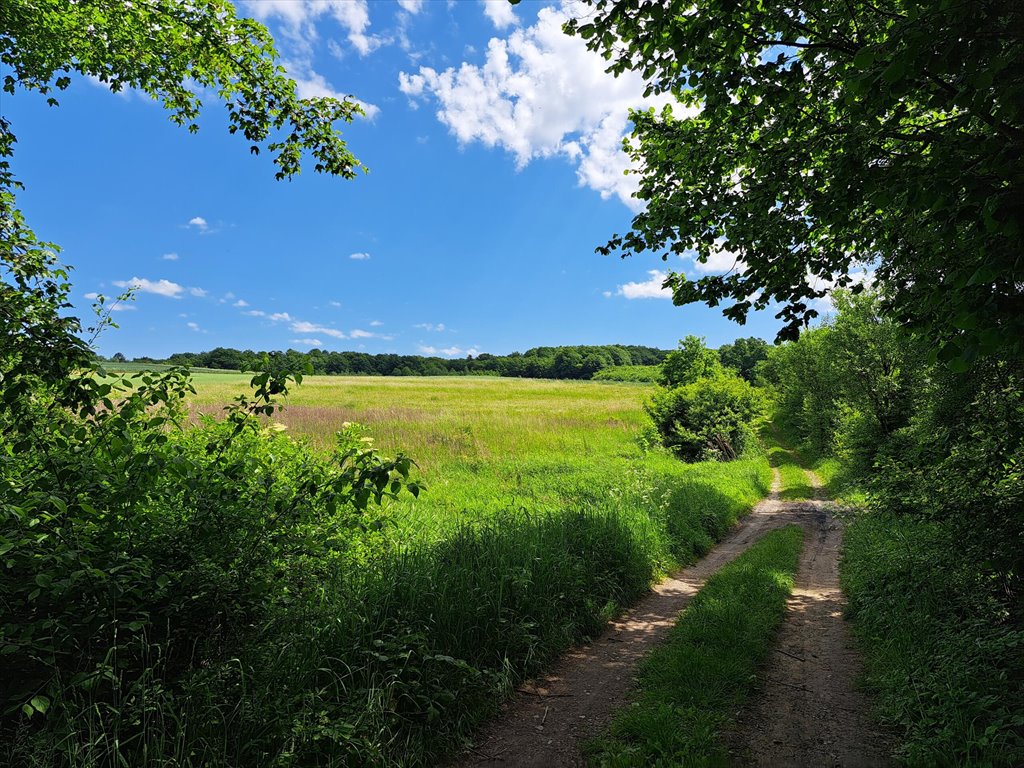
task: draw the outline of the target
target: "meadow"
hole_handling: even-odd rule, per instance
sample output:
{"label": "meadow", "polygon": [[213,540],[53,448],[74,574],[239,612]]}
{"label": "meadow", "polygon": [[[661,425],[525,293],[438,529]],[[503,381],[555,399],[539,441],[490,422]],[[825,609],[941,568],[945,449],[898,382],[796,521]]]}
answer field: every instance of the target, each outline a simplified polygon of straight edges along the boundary
{"label": "meadow", "polygon": [[[764,494],[770,479],[763,458],[731,465],[710,462],[687,466],[665,452],[651,450],[655,438],[646,433],[648,421],[641,403],[655,388],[648,384],[477,377],[355,377],[310,376],[291,391],[276,419],[292,435],[325,450],[334,444],[335,432],[348,423],[362,425],[366,437],[383,453],[403,452],[414,459],[429,490],[418,499],[406,498],[392,506],[389,521],[398,527],[403,540],[443,539],[455,529],[493,519],[555,514],[570,509],[622,511],[641,506],[671,530],[676,562],[688,562],[712,543],[701,531],[677,529],[682,521],[666,513],[679,507],[729,510],[723,519],[730,521]],[[197,411],[215,415],[231,399],[248,388],[249,374],[200,373],[193,376],[197,393],[189,405]],[[675,562],[659,559],[660,571]]]}
{"label": "meadow", "polygon": [[[519,680],[540,670],[571,645],[598,631],[607,619],[638,598],[666,571],[699,558],[769,489],[771,471],[766,457],[757,452],[736,462],[687,465],[648,444],[642,403],[651,388],[638,384],[478,378],[427,378],[309,377],[289,395],[286,408],[274,418],[288,428],[282,434],[326,450],[345,423],[360,423],[383,452],[403,451],[416,460],[427,492],[390,503],[384,528],[373,536],[357,567],[343,565],[293,610],[248,641],[251,650],[238,672],[222,670],[224,678],[245,680],[240,701],[223,700],[190,718],[211,723],[187,741],[206,744],[224,710],[233,712],[226,741],[234,762],[287,757],[297,763],[430,765],[458,748]],[[200,373],[190,408],[212,414],[247,386],[248,376]],[[225,759],[219,750],[197,752],[210,764]]]}

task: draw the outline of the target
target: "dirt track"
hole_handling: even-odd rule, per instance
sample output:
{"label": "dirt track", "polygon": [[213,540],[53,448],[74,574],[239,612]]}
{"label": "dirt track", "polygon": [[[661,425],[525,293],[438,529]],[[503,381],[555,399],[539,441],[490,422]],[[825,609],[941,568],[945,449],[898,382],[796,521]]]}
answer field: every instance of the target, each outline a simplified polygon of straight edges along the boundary
{"label": "dirt track", "polygon": [[[889,738],[869,720],[870,704],[855,684],[862,665],[842,616],[844,600],[839,587],[838,562],[842,538],[841,523],[833,517],[828,503],[819,500],[805,504],[815,523],[808,528],[796,582],[771,660],[762,672],[760,689],[740,712],[727,739],[734,764],[778,768],[849,766],[863,767],[891,765]],[[808,471],[813,487],[820,489],[821,481]]]}
{"label": "dirt track", "polygon": [[728,742],[736,764],[783,766],[885,766],[888,747],[866,720],[867,704],[853,686],[858,663],[841,616],[836,564],[842,534],[823,502],[784,502],[779,499],[779,477],[776,471],[772,491],[705,559],[662,583],[592,643],[569,652],[548,674],[521,687],[505,706],[503,713],[481,731],[474,746],[465,753],[458,766],[533,766],[546,768],[583,765],[579,747],[600,732],[617,710],[627,702],[637,662],[664,638],[679,614],[708,577],[772,529],[795,522],[805,527],[806,537],[797,583],[774,657],[763,677],[763,688],[741,714]]}

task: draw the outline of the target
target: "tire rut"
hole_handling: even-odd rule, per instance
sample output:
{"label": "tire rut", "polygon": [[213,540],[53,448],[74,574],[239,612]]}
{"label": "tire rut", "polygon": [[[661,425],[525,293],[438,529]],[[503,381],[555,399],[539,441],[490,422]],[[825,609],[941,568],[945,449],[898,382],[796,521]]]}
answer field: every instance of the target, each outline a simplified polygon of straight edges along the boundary
{"label": "tire rut", "polygon": [[634,685],[636,665],[648,651],[664,640],[679,615],[709,576],[746,550],[752,544],[770,530],[794,522],[806,524],[807,505],[781,501],[779,493],[781,485],[778,471],[773,469],[772,493],[751,511],[703,560],[655,586],[653,592],[612,623],[591,643],[572,650],[554,665],[550,672],[521,686],[504,706],[501,714],[482,729],[473,746],[452,765],[464,767],[491,765],[525,767],[581,766],[580,745],[599,734],[626,700]]}
{"label": "tire rut", "polygon": [[891,765],[892,744],[889,736],[869,720],[870,704],[855,682],[863,667],[842,614],[845,602],[839,586],[838,566],[842,537],[841,524],[823,498],[820,478],[807,471],[818,498],[805,504],[804,529],[814,536],[812,547],[806,539],[795,584],[771,659],[760,674],[760,688],[740,710],[726,739],[733,765],[778,767],[829,766],[869,767]]}

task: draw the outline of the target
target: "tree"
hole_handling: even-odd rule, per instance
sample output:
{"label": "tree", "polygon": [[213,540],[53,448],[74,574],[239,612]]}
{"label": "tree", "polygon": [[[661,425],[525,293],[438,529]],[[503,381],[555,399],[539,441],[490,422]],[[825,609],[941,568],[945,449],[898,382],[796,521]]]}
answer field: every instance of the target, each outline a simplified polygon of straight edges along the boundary
{"label": "tree", "polygon": [[593,11],[565,26],[610,60],[610,72],[640,71],[649,82],[648,93],[671,94],[675,102],[660,111],[633,112],[634,132],[628,148],[641,176],[637,197],[646,203],[627,234],[615,234],[599,252],[682,254],[692,249],[701,263],[722,252],[736,254],[735,269],[695,280],[671,273],[666,281],[677,304],[728,302],[723,314],[742,323],[750,310],[781,304],[779,338],[792,339],[818,313],[813,303],[834,286],[861,289],[850,271],[866,265],[885,288],[883,308],[928,335],[936,357],[962,370],[979,355],[1024,353],[1024,46],[1024,6],[1017,0],[852,0],[843,3],[803,0],[783,4],[744,0],[583,0]]}
{"label": "tree", "polygon": [[707,348],[703,337],[689,335],[680,341],[678,350],[669,353],[662,364],[662,383],[669,387],[673,387],[691,384],[701,379],[714,376],[721,372],[722,367],[717,352]]}
{"label": "tree", "polygon": [[[4,66],[3,91],[12,95],[19,89],[38,92],[56,107],[56,93],[68,87],[74,74],[97,78],[115,91],[133,87],[162,102],[174,122],[195,133],[201,107],[200,88],[216,92],[227,109],[230,132],[242,134],[252,153],[272,152],[279,180],[299,173],[305,151],[313,155],[315,171],[351,178],[362,166],[349,151],[335,124],[350,121],[363,110],[354,99],[298,98],[294,82],[281,70],[269,31],[256,21],[237,17],[234,6],[226,0],[139,0],[130,4],[112,0],[92,0],[70,3],[60,0],[5,0],[0,6],[0,61]],[[91,361],[87,346],[79,337],[81,322],[67,314],[68,272],[59,264],[56,247],[38,240],[16,206],[14,190],[22,185],[14,177],[10,161],[16,139],[10,122],[0,116],[0,375],[4,382],[0,403],[14,409],[35,380],[58,385],[71,400],[81,396],[67,387],[68,373],[84,368]],[[110,320],[108,313],[97,328]]]}
{"label": "tree", "polygon": [[721,346],[718,351],[719,357],[723,365],[737,371],[740,376],[749,382],[754,382],[756,368],[759,363],[767,358],[770,347],[764,340],[756,337],[738,338],[734,343]]}

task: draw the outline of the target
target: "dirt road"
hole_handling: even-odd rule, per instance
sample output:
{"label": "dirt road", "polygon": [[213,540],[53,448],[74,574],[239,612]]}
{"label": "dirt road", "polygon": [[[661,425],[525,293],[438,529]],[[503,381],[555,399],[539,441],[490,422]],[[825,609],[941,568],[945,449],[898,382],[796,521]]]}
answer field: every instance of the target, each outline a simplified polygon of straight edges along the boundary
{"label": "dirt road", "polygon": [[677,618],[708,577],[772,529],[794,522],[804,527],[806,539],[796,586],[772,661],[763,674],[761,689],[739,716],[736,728],[726,739],[736,765],[807,766],[870,766],[887,764],[888,745],[867,720],[867,703],[853,685],[859,665],[842,618],[836,568],[842,533],[823,501],[785,502],[779,498],[779,476],[776,470],[772,491],[705,559],[662,583],[592,643],[569,652],[548,674],[523,686],[507,703],[502,714],[481,731],[474,746],[455,764],[459,766],[504,766],[548,768],[583,765],[579,746],[600,733],[617,710],[627,703],[637,662],[665,637]]}
{"label": "dirt road", "polygon": [[804,503],[809,524],[794,591],[770,662],[762,672],[760,689],[740,712],[727,739],[735,765],[768,766],[780,768],[848,766],[862,768],[890,765],[891,746],[888,736],[869,720],[870,704],[855,683],[862,666],[842,616],[844,600],[839,587],[838,561],[842,537],[841,523],[832,516],[831,506],[820,498],[821,481],[812,473],[807,473],[820,499]]}

